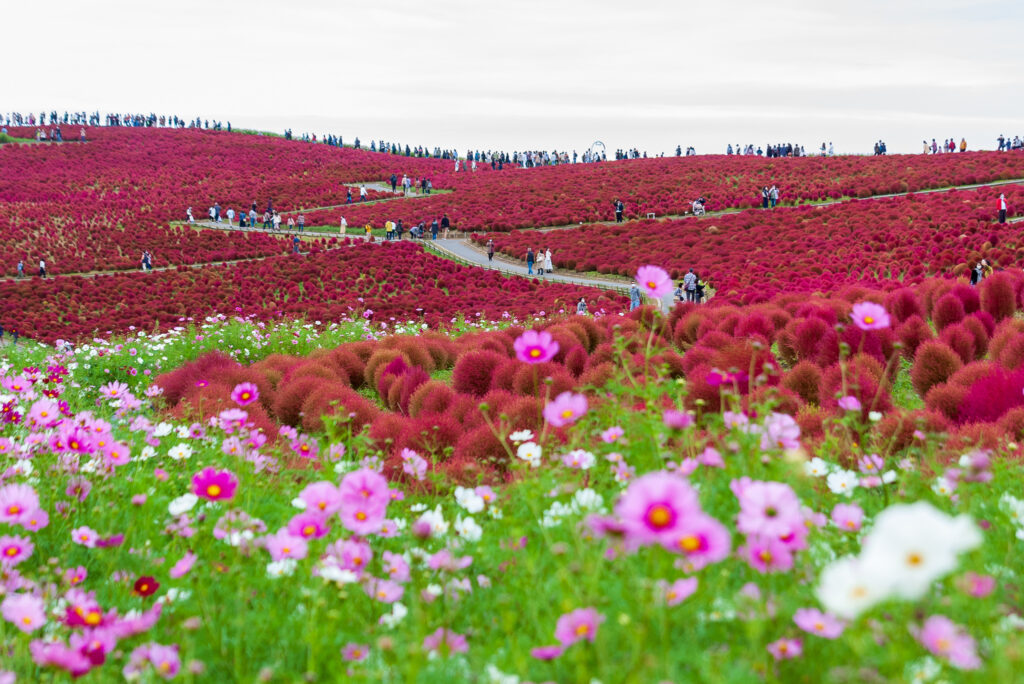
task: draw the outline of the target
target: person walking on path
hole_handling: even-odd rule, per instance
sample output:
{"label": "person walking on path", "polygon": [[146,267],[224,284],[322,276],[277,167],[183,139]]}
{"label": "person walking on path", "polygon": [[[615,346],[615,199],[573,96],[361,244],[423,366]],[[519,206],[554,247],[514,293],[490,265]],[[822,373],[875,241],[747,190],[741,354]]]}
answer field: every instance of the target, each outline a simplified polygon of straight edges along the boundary
{"label": "person walking on path", "polygon": [[300,211],[297,221],[298,229],[300,233],[304,231],[305,222],[305,218],[304,214]]}
{"label": "person walking on path", "polygon": [[192,207],[188,207],[186,213],[187,221],[190,225],[194,223],[194,217],[192,211]]}
{"label": "person walking on path", "polygon": [[24,272],[24,265],[23,260],[19,259],[17,266],[17,279],[21,279],[25,277]]}
{"label": "person walking on path", "polygon": [[430,229],[432,235],[432,239],[436,241],[439,229],[439,224],[436,218],[432,221]]}
{"label": "person walking on path", "polygon": [[390,183],[392,188],[392,192],[395,193],[397,192],[397,178],[396,174],[392,173],[390,177]]}
{"label": "person walking on path", "polygon": [[553,267],[552,254],[550,249],[546,249],[544,261],[544,270],[549,274],[553,271]]}
{"label": "person walking on path", "polygon": [[293,245],[293,253],[298,254],[299,252],[300,239],[297,235],[293,235],[292,241]]}
{"label": "person walking on path", "polygon": [[39,276],[44,279],[47,277],[46,264],[45,260],[41,258],[39,264]]}
{"label": "person walking on path", "polygon": [[1005,198],[1005,194],[1001,193],[999,197],[998,204],[998,221],[1001,225],[1006,223],[1007,209],[1007,203]]}
{"label": "person walking on path", "polygon": [[291,217],[289,215],[287,222],[287,226],[290,233],[294,233],[295,225],[295,220]]}
{"label": "person walking on path", "polygon": [[340,221],[340,235],[345,236],[347,229],[347,221],[344,216],[341,216]]}
{"label": "person walking on path", "polygon": [[641,294],[638,286],[634,283],[629,290],[630,302],[630,311],[633,311],[641,306]]}
{"label": "person walking on path", "polygon": [[443,231],[443,235],[444,239],[448,239],[448,235],[450,227],[450,219],[445,212],[441,220],[441,227]]}
{"label": "person walking on path", "polygon": [[346,194],[346,204],[351,204],[353,200],[352,199],[352,195],[351,188],[348,188]]}
{"label": "person walking on path", "polygon": [[686,301],[692,302],[696,301],[696,286],[697,278],[693,268],[690,268],[688,272],[684,276],[683,281],[686,292]]}
{"label": "person walking on path", "polygon": [[620,199],[616,198],[614,202],[615,211],[616,223],[620,223],[623,221],[624,203]]}
{"label": "person walking on path", "polygon": [[273,217],[273,227],[275,231],[280,231],[280,226],[282,218],[278,212],[274,212]]}
{"label": "person walking on path", "polygon": [[407,197],[410,192],[412,183],[409,177],[405,174],[403,174],[402,184],[403,190],[403,195]]}
{"label": "person walking on path", "polygon": [[493,260],[495,249],[493,239],[489,239],[486,246],[487,248],[488,262],[492,264]]}
{"label": "person walking on path", "polygon": [[533,271],[535,260],[535,255],[533,249],[528,246],[526,256],[526,262],[528,270],[528,275],[533,275]]}
{"label": "person walking on path", "polygon": [[227,211],[227,215],[228,223],[229,227],[233,225],[233,223],[235,216],[235,212],[233,208],[229,208]]}
{"label": "person walking on path", "polygon": [[768,208],[769,204],[769,190],[767,186],[763,186],[761,192],[762,204],[762,208]]}
{"label": "person walking on path", "polygon": [[769,190],[769,195],[770,207],[773,208],[777,205],[779,197],[779,192],[776,186],[773,184]]}
{"label": "person walking on path", "polygon": [[364,185],[360,185],[360,202],[364,202],[367,201],[367,191]]}

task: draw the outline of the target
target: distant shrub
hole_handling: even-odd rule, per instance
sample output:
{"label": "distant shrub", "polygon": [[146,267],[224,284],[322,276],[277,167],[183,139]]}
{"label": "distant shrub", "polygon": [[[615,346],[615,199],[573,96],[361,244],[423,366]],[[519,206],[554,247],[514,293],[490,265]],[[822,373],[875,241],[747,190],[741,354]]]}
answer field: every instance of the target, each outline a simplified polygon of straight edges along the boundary
{"label": "distant shrub", "polygon": [[911,370],[911,380],[915,389],[920,396],[925,396],[932,387],[948,380],[963,364],[959,356],[948,346],[943,342],[936,340],[930,340],[921,344],[916,352]]}

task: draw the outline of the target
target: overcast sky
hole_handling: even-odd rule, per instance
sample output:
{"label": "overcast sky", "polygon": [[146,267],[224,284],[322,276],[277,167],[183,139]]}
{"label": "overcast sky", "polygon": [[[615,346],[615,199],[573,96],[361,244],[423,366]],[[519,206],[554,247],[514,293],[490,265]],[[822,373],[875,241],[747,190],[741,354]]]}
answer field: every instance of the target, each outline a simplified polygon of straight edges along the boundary
{"label": "overcast sky", "polygon": [[598,139],[610,150],[634,146],[653,154],[692,144],[700,152],[723,152],[727,143],[795,142],[811,150],[830,140],[840,152],[867,152],[882,137],[892,151],[918,152],[924,138],[966,137],[971,148],[993,148],[998,134],[1024,135],[1024,3],[1019,0],[842,0],[713,0],[697,3],[680,0],[436,0],[415,3],[332,0],[173,0],[169,2],[107,0],[52,0],[46,3],[9,3],[3,8],[5,69],[0,94],[0,111],[85,110],[147,112],[232,121],[233,126],[321,133],[460,149],[585,149]]}

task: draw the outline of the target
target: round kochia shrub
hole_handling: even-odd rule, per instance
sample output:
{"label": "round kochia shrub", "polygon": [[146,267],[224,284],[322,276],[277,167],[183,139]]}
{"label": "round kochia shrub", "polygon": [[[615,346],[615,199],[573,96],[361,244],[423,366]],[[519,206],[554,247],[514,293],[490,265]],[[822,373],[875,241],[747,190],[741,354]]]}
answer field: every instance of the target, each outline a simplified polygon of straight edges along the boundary
{"label": "round kochia shrub", "polygon": [[966,313],[962,300],[953,293],[947,293],[937,300],[932,313],[932,320],[936,328],[940,331],[949,325],[956,323],[963,319]]}
{"label": "round kochia shrub", "polygon": [[904,357],[912,359],[920,345],[924,342],[934,337],[931,327],[919,315],[912,315],[900,325],[896,332],[897,337],[903,346],[901,351]]}
{"label": "round kochia shrub", "polygon": [[481,397],[489,391],[495,369],[506,360],[506,357],[494,351],[483,350],[467,352],[459,358],[454,367],[452,379],[453,388],[458,392]]}
{"label": "round kochia shrub", "polygon": [[1000,272],[992,275],[981,282],[980,291],[981,308],[988,313],[997,321],[1010,317],[1017,311],[1017,304],[1016,287],[1013,279],[1008,273]]}
{"label": "round kochia shrub", "polygon": [[798,395],[806,403],[816,405],[820,404],[820,388],[822,377],[822,369],[811,361],[801,361],[782,377],[781,382],[782,386]]}
{"label": "round kochia shrub", "polygon": [[930,340],[921,344],[914,358],[914,362],[911,371],[911,380],[915,389],[920,396],[925,396],[932,387],[945,382],[958,370],[962,367],[963,363],[959,356],[946,344],[937,340]]}

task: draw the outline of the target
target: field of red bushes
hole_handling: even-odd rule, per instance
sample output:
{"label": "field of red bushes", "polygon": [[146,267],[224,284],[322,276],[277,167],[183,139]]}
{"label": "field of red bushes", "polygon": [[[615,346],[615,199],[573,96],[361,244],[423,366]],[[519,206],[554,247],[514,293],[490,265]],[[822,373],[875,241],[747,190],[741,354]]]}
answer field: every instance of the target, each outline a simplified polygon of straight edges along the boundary
{"label": "field of red bushes", "polygon": [[243,312],[264,318],[281,317],[332,320],[361,317],[377,322],[420,320],[432,327],[446,323],[461,314],[470,319],[498,320],[507,315],[521,317],[543,312],[575,311],[575,302],[583,295],[589,300],[591,313],[622,311],[625,298],[589,288],[504,277],[494,271],[460,266],[424,252],[421,246],[406,242],[380,245],[357,244],[333,250],[316,250],[308,256],[290,255],[260,261],[163,272],[111,274],[88,278],[73,277],[0,282],[0,321],[8,331],[16,328],[24,335],[50,343],[58,338],[77,340],[98,332],[124,332],[131,326],[144,329],[177,324],[182,317],[203,317],[213,313]]}
{"label": "field of red bushes", "polygon": [[630,276],[643,264],[660,264],[676,279],[692,267],[715,287],[718,297],[731,301],[757,302],[788,292],[826,292],[857,283],[885,290],[919,282],[930,275],[961,275],[983,257],[996,267],[1013,267],[1024,253],[1024,223],[995,224],[997,194],[1004,192],[1012,208],[1024,205],[1024,186],[1009,186],[850,202],[823,207],[780,208],[770,212],[752,211],[706,218],[690,218],[665,222],[645,221],[544,232],[522,231],[473,235],[478,244],[493,238],[497,251],[522,260],[528,247],[552,249],[556,268]]}
{"label": "field of red bushes", "polygon": [[[246,367],[215,352],[156,379],[170,407],[181,417],[195,417],[199,406],[207,416],[231,406],[230,393],[239,382],[253,382],[259,387],[260,407],[249,413],[272,435],[284,424],[315,433],[324,429],[323,415],[335,415],[359,428],[369,426],[370,436],[400,470],[402,448],[432,455],[456,473],[481,466],[504,467],[509,454],[487,424],[485,416],[504,434],[516,429],[542,429],[541,409],[547,399],[571,388],[600,387],[620,368],[642,377],[646,348],[653,350],[652,364],[666,366],[666,378],[685,378],[685,404],[694,413],[738,408],[723,401],[723,392],[739,394],[742,409],[752,400],[773,402],[776,410],[794,416],[806,441],[820,439],[825,416],[851,416],[850,448],[886,455],[903,449],[922,431],[951,433],[950,451],[976,445],[992,447],[1005,436],[1024,439],[1024,323],[1013,315],[1022,308],[1023,272],[995,273],[978,287],[939,278],[886,293],[852,286],[825,297],[782,295],[758,305],[706,307],[682,303],[664,318],[646,307],[622,317],[573,317],[545,325],[560,349],[550,361],[534,365],[517,359],[513,346],[521,327],[451,339],[435,333],[346,344],[305,357],[275,355]],[[884,306],[892,321],[886,328],[863,330],[850,320],[853,304],[870,301]],[[919,409],[895,405],[894,386],[900,375],[924,401]],[[431,378],[438,371],[450,370],[450,382]]]}
{"label": "field of red bushes", "polygon": [[[454,193],[383,205],[347,208],[344,215],[351,225],[382,225],[385,220],[403,220],[406,225],[448,214],[454,226],[463,231],[498,231],[614,220],[614,198],[625,201],[627,218],[642,218],[652,211],[659,216],[685,214],[699,195],[708,199],[707,210],[760,207],[760,187],[774,183],[780,188],[782,206],[804,202],[904,192],[997,180],[1024,178],[1024,155],[979,152],[954,155],[913,155],[866,157],[814,157],[771,159],[739,156],[710,156],[649,159],[511,170],[481,175],[460,174]],[[335,212],[315,212],[314,223],[333,225],[338,221]]]}

